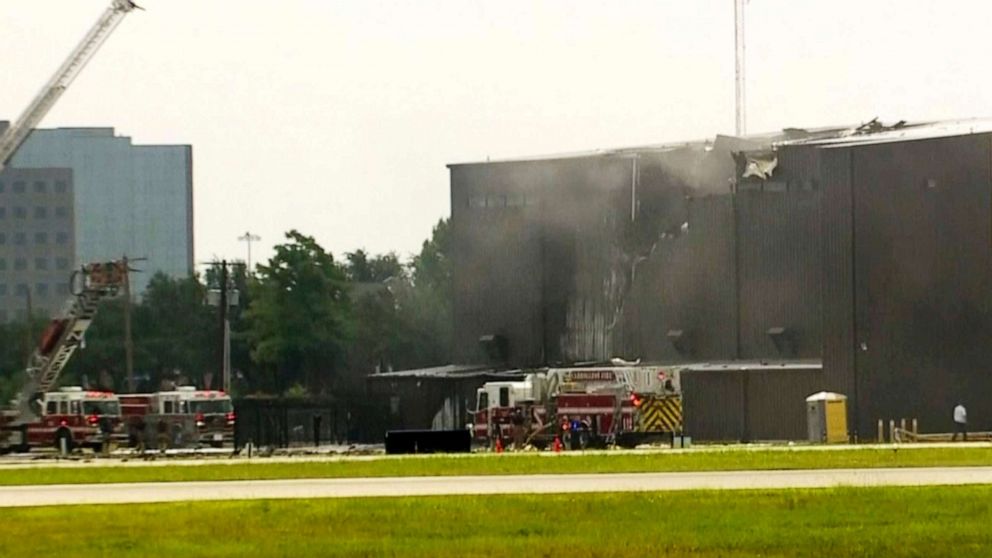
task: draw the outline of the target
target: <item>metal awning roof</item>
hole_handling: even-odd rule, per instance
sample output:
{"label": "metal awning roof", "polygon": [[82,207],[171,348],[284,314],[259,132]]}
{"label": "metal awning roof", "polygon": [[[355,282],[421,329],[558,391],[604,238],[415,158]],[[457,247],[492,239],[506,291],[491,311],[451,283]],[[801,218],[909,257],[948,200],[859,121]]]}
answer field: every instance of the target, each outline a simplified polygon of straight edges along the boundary
{"label": "metal awning roof", "polygon": [[818,360],[796,360],[794,361],[738,361],[716,362],[689,364],[681,367],[681,371],[728,371],[773,370],[823,370],[822,362]]}
{"label": "metal awning roof", "polygon": [[518,369],[510,370],[498,369],[488,365],[456,364],[449,365],[372,374],[366,377],[373,380],[380,379],[384,380],[409,378],[432,379],[470,378],[475,377],[518,377],[524,374],[524,371]]}

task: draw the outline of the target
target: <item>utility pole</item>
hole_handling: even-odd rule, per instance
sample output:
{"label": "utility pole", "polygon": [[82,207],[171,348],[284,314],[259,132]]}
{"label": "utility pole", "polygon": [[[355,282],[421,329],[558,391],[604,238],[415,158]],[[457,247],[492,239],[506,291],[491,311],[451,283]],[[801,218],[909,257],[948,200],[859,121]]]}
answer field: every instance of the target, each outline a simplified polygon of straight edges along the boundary
{"label": "utility pole", "polygon": [[[212,264],[216,270],[219,265],[219,273],[217,277],[217,288],[209,288],[206,303],[212,306],[219,306],[220,333],[219,337],[220,347],[218,358],[222,381],[222,389],[229,393],[231,389],[230,320],[230,307],[239,305],[239,290],[230,288],[230,282],[229,265],[244,265],[240,262],[230,262],[223,260],[219,262],[215,260]],[[204,374],[204,389],[212,389],[214,384],[214,373]]]}
{"label": "utility pole", "polygon": [[734,0],[735,16],[735,85],[736,101],[735,105],[736,131],[736,136],[742,136],[746,134],[746,126],[745,65],[745,0]]}
{"label": "utility pole", "polygon": [[237,238],[241,241],[246,242],[247,246],[247,272],[249,275],[252,271],[251,250],[252,243],[261,240],[261,236],[253,234],[249,232],[247,232]]}
{"label": "utility pole", "polygon": [[126,372],[128,393],[136,393],[136,386],[134,374],[133,349],[132,324],[131,316],[132,310],[132,295],[130,285],[130,269],[128,257],[125,254],[122,259],[124,270],[124,279],[123,283],[124,297],[124,335]]}
{"label": "utility pole", "polygon": [[229,328],[227,298],[228,284],[228,264],[227,260],[222,260],[220,274],[220,327],[221,333],[220,368],[222,372],[222,382],[224,391],[229,393],[230,385],[230,372],[228,346],[229,338]]}

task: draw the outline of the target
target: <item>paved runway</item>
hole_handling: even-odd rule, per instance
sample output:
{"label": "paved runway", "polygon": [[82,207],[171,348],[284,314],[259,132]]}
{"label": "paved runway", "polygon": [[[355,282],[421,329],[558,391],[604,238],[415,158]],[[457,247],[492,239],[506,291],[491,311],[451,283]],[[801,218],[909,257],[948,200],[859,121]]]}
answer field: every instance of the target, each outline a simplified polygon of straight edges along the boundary
{"label": "paved runway", "polygon": [[753,489],[812,488],[846,486],[892,486],[992,484],[992,467],[948,467],[942,468],[857,469],[615,474],[540,475],[326,479],[70,485],[0,487],[0,507],[82,504],[144,503],[202,500],[369,497],[443,495],[513,494],[658,491],[700,489]]}

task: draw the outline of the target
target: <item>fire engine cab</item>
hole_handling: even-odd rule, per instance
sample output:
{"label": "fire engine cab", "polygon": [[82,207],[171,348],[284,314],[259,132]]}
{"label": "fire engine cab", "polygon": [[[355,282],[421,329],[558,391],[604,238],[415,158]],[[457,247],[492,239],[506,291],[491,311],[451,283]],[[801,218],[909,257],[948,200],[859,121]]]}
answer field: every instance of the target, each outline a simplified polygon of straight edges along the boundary
{"label": "fire engine cab", "polygon": [[38,420],[23,424],[15,432],[20,434],[20,440],[13,440],[13,445],[25,449],[29,447],[52,447],[59,450],[70,451],[77,447],[89,447],[99,451],[107,442],[121,442],[124,438],[119,401],[113,393],[84,390],[80,387],[63,387],[59,391],[44,393],[36,402]]}
{"label": "fire engine cab", "polygon": [[120,395],[123,411],[132,443],[141,442],[150,447],[176,447],[209,445],[219,447],[225,444],[233,444],[236,418],[231,399],[225,392],[214,390],[199,390],[192,386],[181,386],[174,390],[143,394]]}
{"label": "fire engine cab", "polygon": [[546,384],[544,376],[536,373],[527,375],[523,381],[502,381],[488,382],[477,390],[476,411],[473,418],[472,428],[474,437],[478,440],[491,440],[497,435],[507,437],[515,415],[526,417],[532,425],[537,423],[544,424],[546,413],[544,402],[545,397],[544,388]]}

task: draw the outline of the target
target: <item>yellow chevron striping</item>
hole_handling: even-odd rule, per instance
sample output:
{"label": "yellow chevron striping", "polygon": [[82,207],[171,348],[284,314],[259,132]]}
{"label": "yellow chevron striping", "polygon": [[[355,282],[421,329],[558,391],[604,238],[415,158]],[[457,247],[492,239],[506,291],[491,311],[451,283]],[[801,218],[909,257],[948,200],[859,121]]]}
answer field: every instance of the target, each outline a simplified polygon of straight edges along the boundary
{"label": "yellow chevron striping", "polygon": [[639,417],[636,431],[647,432],[669,432],[680,431],[682,426],[681,398],[672,397],[663,399],[649,398],[645,399],[639,410]]}

